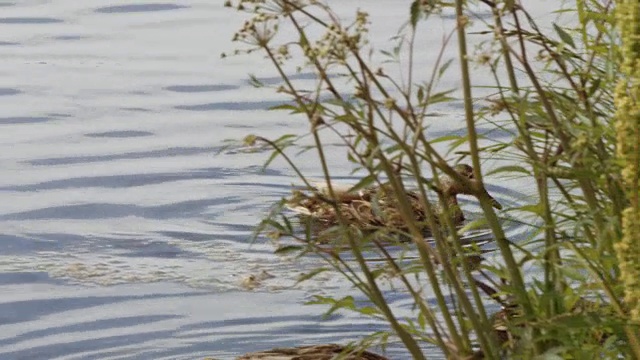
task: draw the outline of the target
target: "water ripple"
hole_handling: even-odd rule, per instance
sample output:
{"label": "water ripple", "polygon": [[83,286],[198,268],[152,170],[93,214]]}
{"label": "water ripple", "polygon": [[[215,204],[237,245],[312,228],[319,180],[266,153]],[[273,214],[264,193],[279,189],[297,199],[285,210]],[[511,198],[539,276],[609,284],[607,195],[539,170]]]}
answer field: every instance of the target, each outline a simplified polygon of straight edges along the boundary
{"label": "water ripple", "polygon": [[52,117],[29,116],[24,116],[20,117],[4,117],[0,118],[0,125],[5,124],[5,125],[18,124],[28,124],[43,123],[52,120]]}
{"label": "water ripple", "polygon": [[9,96],[19,94],[21,93],[21,91],[17,89],[11,88],[6,88],[2,87],[4,88],[0,88],[0,96]]}
{"label": "water ripple", "polygon": [[128,13],[149,12],[164,11],[182,9],[188,8],[188,6],[173,4],[147,3],[149,4],[138,4],[124,5],[101,7],[94,10],[97,13],[104,13],[108,14],[119,13]]}
{"label": "water ripple", "polygon": [[152,136],[154,133],[146,131],[122,130],[118,131],[112,131],[100,132],[92,133],[88,133],[84,135],[88,137],[109,138],[124,138],[139,137]]}
{"label": "water ripple", "polygon": [[[155,158],[184,156],[208,153],[212,154],[217,152],[223,147],[175,147],[159,150],[132,152],[119,154],[103,155],[81,156],[49,158],[25,161],[32,165],[43,166],[63,165],[96,162],[104,162],[127,159],[134,159]],[[3,119],[0,119],[1,124]]]}
{"label": "water ripple", "polygon": [[282,104],[278,101],[245,101],[241,102],[219,102],[189,105],[178,105],[173,107],[178,110],[201,111],[216,111],[220,110],[237,111],[264,110]]}
{"label": "water ripple", "polygon": [[52,24],[65,22],[63,20],[55,18],[43,17],[15,17],[13,18],[0,18],[0,24],[23,24],[27,25],[46,24]]}
{"label": "water ripple", "polygon": [[60,206],[8,214],[0,216],[0,220],[40,220],[45,219],[49,220],[54,219],[102,219],[119,218],[133,216],[142,218],[159,219],[165,219],[188,218],[194,215],[202,214],[205,209],[214,206],[223,206],[230,203],[239,201],[240,197],[229,196],[220,198],[184,201],[172,204],[155,206],[143,206],[135,205],[98,203]]}
{"label": "water ripple", "polygon": [[164,90],[181,93],[190,93],[211,92],[224,91],[238,89],[240,86],[230,85],[223,85],[215,84],[213,85],[175,85],[169,86],[164,88]]}

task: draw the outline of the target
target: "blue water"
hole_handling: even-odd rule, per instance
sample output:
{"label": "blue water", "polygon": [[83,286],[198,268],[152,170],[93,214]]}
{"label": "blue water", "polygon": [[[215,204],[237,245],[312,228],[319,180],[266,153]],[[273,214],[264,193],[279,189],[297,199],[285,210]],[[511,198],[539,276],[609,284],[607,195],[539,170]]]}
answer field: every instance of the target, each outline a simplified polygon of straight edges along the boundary
{"label": "blue water", "polygon": [[[320,262],[311,258],[300,263],[273,254],[274,247],[264,239],[251,243],[253,228],[271,204],[287,194],[296,176],[281,160],[264,172],[261,166],[269,153],[228,146],[227,139],[241,139],[252,132],[272,139],[289,132],[304,133],[308,126],[303,119],[287,117],[285,113],[263,111],[283,99],[269,89],[254,89],[247,80],[250,73],[273,85],[280,80],[259,55],[221,59],[220,54],[235,49],[229,39],[245,18],[213,1],[196,0],[123,3],[110,0],[0,1],[0,170],[0,359],[195,359],[207,356],[230,358],[241,353],[275,347],[355,340],[374,331],[387,329],[383,324],[351,314],[337,314],[326,320],[321,317],[324,307],[299,305],[314,294],[347,294],[350,288],[344,279],[327,275],[296,286],[297,275]],[[351,15],[358,5],[372,12],[374,44],[384,45],[405,19],[408,9],[390,0],[338,3],[338,11]],[[460,104],[443,107],[431,126],[434,136],[455,132],[463,126]],[[339,145],[329,147],[334,175],[349,179],[352,168]],[[502,186],[490,185],[489,189],[504,203],[525,196],[516,183]],[[271,275],[252,290],[243,286],[245,278],[266,273]],[[306,173],[321,175],[318,163],[309,159],[299,162]],[[398,309],[410,309],[407,299],[388,294]],[[443,79],[444,87],[458,85],[454,71]],[[301,83],[312,81],[313,74],[304,72],[294,77]],[[451,16],[437,23],[442,29],[454,23]],[[432,33],[433,46],[440,46],[440,33]],[[419,55],[432,50],[420,48]]]}

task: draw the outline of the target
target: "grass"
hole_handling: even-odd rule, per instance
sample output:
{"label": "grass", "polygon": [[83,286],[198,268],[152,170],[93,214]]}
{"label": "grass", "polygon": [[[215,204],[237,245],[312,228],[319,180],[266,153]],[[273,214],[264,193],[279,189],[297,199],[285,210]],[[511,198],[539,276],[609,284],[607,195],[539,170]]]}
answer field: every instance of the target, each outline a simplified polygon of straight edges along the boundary
{"label": "grass", "polygon": [[[274,149],[273,156],[285,159],[310,192],[314,187],[296,164],[296,151],[314,152],[327,185],[324,202],[336,212],[335,226],[317,231],[312,221],[299,221],[284,209],[286,199],[276,204],[257,230],[274,238],[293,240],[295,245],[279,247],[278,252],[322,257],[333,271],[348,279],[371,303],[365,310],[341,299],[325,300],[335,308],[350,309],[388,321],[390,332],[373,334],[362,346],[398,339],[416,360],[426,358],[421,342],[433,343],[449,358],[531,358],[539,356],[563,358],[640,358],[640,285],[639,279],[640,198],[640,113],[638,106],[640,71],[640,22],[637,1],[585,0],[566,2],[565,12],[578,20],[569,27],[555,24],[549,29],[541,28],[527,10],[514,1],[413,1],[407,10],[407,25],[392,38],[396,46],[382,53],[389,61],[377,64],[368,41],[369,16],[361,9],[345,24],[327,3],[308,0],[240,0],[226,4],[250,15],[234,38],[241,46],[236,54],[261,52],[281,76],[283,84],[273,89],[290,99],[274,109],[304,116],[309,125],[307,134],[286,134],[273,140],[251,135],[244,140],[250,145],[265,143]],[[327,144],[338,138],[360,179],[354,189],[383,186],[393,195],[395,212],[405,225],[402,229],[383,226],[366,232],[349,222],[337,204]],[[460,260],[482,255],[463,246],[444,194],[432,191],[441,187],[445,175],[470,187],[483,212],[482,224],[490,229],[497,248],[498,264],[475,263]],[[515,243],[509,236],[484,187],[487,160],[504,165],[489,169],[494,179],[524,178],[532,185],[536,195],[505,211],[512,217],[528,218],[535,226],[527,243]],[[466,132],[461,136],[430,137],[431,109],[452,100],[463,103]],[[425,31],[443,13],[455,13],[456,25],[443,37],[443,45],[427,73],[415,66],[426,62],[416,52]],[[389,273],[416,305],[413,318],[399,318],[388,304],[384,289]],[[431,224],[433,243],[426,242],[414,214],[416,197]],[[318,79],[310,86],[298,86],[288,71],[293,65],[314,73]],[[417,253],[417,261],[404,261],[388,251],[390,243]],[[472,22],[485,28],[473,33],[484,38],[472,54],[466,40]],[[461,160],[473,164],[473,182],[456,174],[454,165]],[[460,89],[442,88],[440,80],[445,72],[460,79]],[[494,84],[475,84],[471,72],[480,70],[492,75]],[[510,135],[488,139],[478,131],[480,127]],[[457,46],[457,61],[444,60],[445,48]],[[365,252],[373,251],[385,260],[382,264],[369,262]],[[425,279],[433,300],[413,280],[416,276]],[[326,246],[327,239],[347,246],[348,253]],[[473,18],[478,9],[493,14],[490,19]],[[502,310],[492,314],[486,308],[498,303]],[[302,137],[312,140],[309,146],[296,145]],[[541,273],[539,277],[527,276],[526,270]],[[305,278],[327,270],[323,267]],[[415,188],[411,199],[406,189]],[[390,71],[394,65],[403,71]]]}

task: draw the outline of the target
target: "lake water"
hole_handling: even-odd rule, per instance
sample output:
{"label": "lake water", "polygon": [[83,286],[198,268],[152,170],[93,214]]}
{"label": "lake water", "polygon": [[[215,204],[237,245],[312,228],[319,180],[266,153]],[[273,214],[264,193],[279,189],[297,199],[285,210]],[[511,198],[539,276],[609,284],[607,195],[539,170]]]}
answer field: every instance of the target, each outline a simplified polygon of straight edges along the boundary
{"label": "lake water", "polygon": [[[284,113],[263,111],[281,99],[268,90],[254,89],[247,81],[249,72],[274,85],[280,80],[259,56],[220,58],[220,54],[235,49],[230,39],[245,17],[222,6],[222,1],[189,0],[143,2],[106,0],[2,0],[0,4],[0,336],[0,359],[196,359],[205,357],[230,358],[241,353],[274,347],[354,340],[373,331],[386,329],[384,325],[350,314],[337,314],[323,321],[323,307],[301,306],[313,293],[346,294],[350,289],[343,279],[328,276],[294,287],[295,281],[305,265],[274,255],[272,245],[263,240],[251,244],[252,229],[271,204],[287,194],[296,176],[281,162],[261,172],[267,152],[249,153],[236,148],[225,149],[226,139],[240,139],[252,132],[272,139],[289,132],[304,133],[307,123],[288,119]],[[409,1],[376,0],[338,3],[338,11],[350,15],[359,6],[372,14],[374,44],[382,48],[406,18]],[[455,103],[437,109],[441,116],[433,125],[433,132],[445,134],[462,127],[462,107]],[[506,205],[528,195],[517,181],[498,187],[489,180],[489,189]],[[437,29],[418,53],[432,60],[440,46],[441,29],[453,26],[451,15],[435,22]],[[335,176],[348,177],[351,170],[341,147],[331,147]],[[273,276],[251,291],[243,287],[243,279],[266,272]],[[320,175],[318,163],[306,160],[301,168],[308,173]],[[457,86],[457,71],[448,71],[442,87]],[[410,301],[390,295],[391,302],[399,309],[409,308]],[[541,13],[551,1],[535,2]],[[297,79],[308,82],[312,75],[304,72]],[[523,231],[514,227],[512,236]]]}

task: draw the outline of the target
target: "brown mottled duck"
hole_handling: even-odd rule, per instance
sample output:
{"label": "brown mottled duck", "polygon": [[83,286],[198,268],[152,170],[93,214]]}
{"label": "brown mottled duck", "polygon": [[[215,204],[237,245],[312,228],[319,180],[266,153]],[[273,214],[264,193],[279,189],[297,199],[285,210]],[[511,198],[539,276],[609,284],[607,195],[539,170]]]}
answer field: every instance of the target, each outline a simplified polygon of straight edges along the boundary
{"label": "brown mottled duck", "polygon": [[237,360],[331,360],[335,359],[356,360],[388,360],[386,357],[366,351],[350,351],[346,348],[342,346],[334,344],[325,344],[321,345],[304,346],[292,348],[278,348],[270,350],[250,353],[237,358]]}
{"label": "brown mottled duck", "polygon": [[[333,186],[335,201],[330,198],[325,185],[318,185],[311,194],[299,192],[294,192],[294,196],[288,200],[287,207],[299,214],[313,218],[326,227],[338,224],[339,220],[336,208],[338,208],[341,215],[347,224],[363,230],[386,229],[394,229],[406,231],[407,227],[397,207],[397,200],[390,186],[386,185],[368,188],[355,192],[346,187]],[[464,215],[458,203],[457,194],[464,194],[473,195],[471,186],[444,175],[441,179],[441,186],[437,191],[441,193],[456,226],[464,221]],[[407,194],[416,222],[424,233],[430,231],[426,212],[420,200],[418,192],[408,192]],[[461,163],[454,168],[456,172],[468,180],[472,186],[475,180],[472,167]],[[492,201],[492,205],[498,209],[503,208],[497,201],[487,194]],[[439,223],[439,217],[435,217],[435,224]],[[437,207],[436,212],[442,212]]]}

